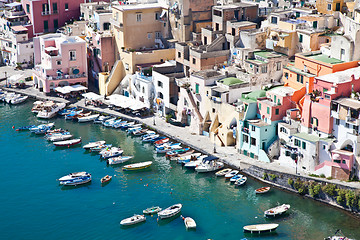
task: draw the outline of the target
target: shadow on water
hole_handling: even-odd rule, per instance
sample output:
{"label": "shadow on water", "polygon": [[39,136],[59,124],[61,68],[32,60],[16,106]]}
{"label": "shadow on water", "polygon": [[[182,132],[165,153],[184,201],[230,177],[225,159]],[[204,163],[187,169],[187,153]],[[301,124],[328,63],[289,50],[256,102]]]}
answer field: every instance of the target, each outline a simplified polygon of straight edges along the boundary
{"label": "shadow on water", "polygon": [[180,211],[179,213],[169,218],[163,219],[162,220],[159,216],[157,220],[159,226],[163,226],[167,224],[180,217],[181,213]]}
{"label": "shadow on water", "polygon": [[142,225],[146,223],[146,221],[145,221],[131,225],[120,225],[120,228],[123,229],[131,229]]}
{"label": "shadow on water", "polygon": [[57,151],[61,151],[69,149],[72,149],[80,147],[80,145],[74,145],[70,146],[66,146],[62,147],[64,146],[58,147],[60,146],[54,146],[53,152],[54,150],[54,152]]}
{"label": "shadow on water", "polygon": [[61,190],[63,190],[63,191],[76,189],[84,187],[88,187],[90,186],[92,182],[90,180],[90,182],[83,184],[72,186],[66,186],[58,184],[61,186]]}
{"label": "shadow on water", "polygon": [[151,167],[148,167],[148,168],[136,170],[124,170],[123,168],[123,172],[127,174],[135,174],[141,172],[150,172],[152,171]]}
{"label": "shadow on water", "polygon": [[251,237],[251,239],[256,238],[271,237],[279,236],[279,234],[275,231],[271,232],[267,232],[259,233],[247,233],[249,232],[244,233],[244,237],[249,238]]}

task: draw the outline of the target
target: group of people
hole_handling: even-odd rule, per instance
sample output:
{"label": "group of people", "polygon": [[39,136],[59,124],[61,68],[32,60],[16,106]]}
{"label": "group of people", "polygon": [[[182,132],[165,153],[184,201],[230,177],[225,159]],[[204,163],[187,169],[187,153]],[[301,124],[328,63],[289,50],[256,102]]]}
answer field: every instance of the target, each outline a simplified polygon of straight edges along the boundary
{"label": "group of people", "polygon": [[85,106],[90,105],[91,105],[96,107],[104,105],[103,104],[103,102],[99,100],[85,100]]}

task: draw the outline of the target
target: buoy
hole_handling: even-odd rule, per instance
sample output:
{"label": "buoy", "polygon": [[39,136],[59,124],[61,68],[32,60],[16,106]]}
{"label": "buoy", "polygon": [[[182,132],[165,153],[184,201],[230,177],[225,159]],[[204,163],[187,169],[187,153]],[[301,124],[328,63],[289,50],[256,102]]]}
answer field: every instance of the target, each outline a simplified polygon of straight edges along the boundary
{"label": "buoy", "polygon": [[115,202],[113,202],[113,205],[115,205]]}
{"label": "buoy", "polygon": [[172,194],[172,192],[169,193]]}
{"label": "buoy", "polygon": [[140,178],[140,181],[142,181],[142,178]]}
{"label": "buoy", "polygon": [[16,128],[14,127],[16,126],[12,126],[12,129]]}
{"label": "buoy", "polygon": [[145,185],[148,186],[148,184]]}

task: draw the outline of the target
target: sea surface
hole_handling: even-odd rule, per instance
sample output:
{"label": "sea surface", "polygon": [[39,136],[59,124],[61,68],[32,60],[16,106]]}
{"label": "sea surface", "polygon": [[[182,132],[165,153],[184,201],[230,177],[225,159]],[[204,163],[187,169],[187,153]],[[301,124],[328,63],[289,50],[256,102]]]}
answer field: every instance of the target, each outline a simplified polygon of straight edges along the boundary
{"label": "sea surface", "polygon": [[[250,178],[244,187],[236,188],[223,178],[216,178],[213,173],[198,174],[166,159],[161,155],[156,154],[152,145],[142,143],[139,138],[127,136],[125,132],[90,123],[79,123],[57,118],[53,119],[57,128],[67,129],[76,137],[82,137],[83,145],[90,141],[105,140],[115,146],[121,146],[124,150],[124,155],[135,155],[134,159],[128,162],[154,161],[150,170],[134,172],[125,172],[120,169],[123,164],[116,167],[107,166],[105,161],[101,160],[98,155],[84,151],[81,147],[57,148],[40,136],[26,132],[16,132],[12,127],[17,127],[45,122],[37,119],[31,112],[32,102],[23,105],[11,106],[0,103],[0,201],[1,205],[0,216],[0,239],[114,239],[153,239],[160,240],[174,239],[178,240],[205,239],[317,239],[321,240],[340,229],[349,237],[360,239],[360,221],[345,212],[293,194],[272,188],[267,194],[255,195],[254,190],[264,185]],[[132,227],[120,227],[119,222],[123,219],[142,212],[143,209],[157,205],[164,208],[177,203],[183,204],[182,215],[192,217],[197,223],[197,231],[187,231],[181,218],[177,217],[169,220],[157,220],[157,216],[148,216],[146,222]],[[78,171],[91,172],[93,179],[90,184],[76,187],[63,187],[59,185],[57,179],[69,173]],[[273,222],[280,225],[275,233],[260,235],[243,234],[243,225]],[[264,210],[286,202],[292,206],[288,214],[278,219],[264,219],[263,214]],[[107,174],[114,176],[111,182],[104,186],[100,185],[100,179]]]}

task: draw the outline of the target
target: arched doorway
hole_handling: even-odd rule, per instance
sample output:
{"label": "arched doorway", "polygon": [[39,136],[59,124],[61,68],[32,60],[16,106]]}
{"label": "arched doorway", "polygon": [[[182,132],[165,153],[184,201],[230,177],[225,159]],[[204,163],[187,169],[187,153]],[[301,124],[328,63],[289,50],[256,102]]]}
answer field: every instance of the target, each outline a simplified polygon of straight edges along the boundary
{"label": "arched doorway", "polygon": [[340,149],[343,150],[351,152],[355,151],[354,150],[354,145],[353,141],[352,141],[349,139],[348,139],[342,144]]}

